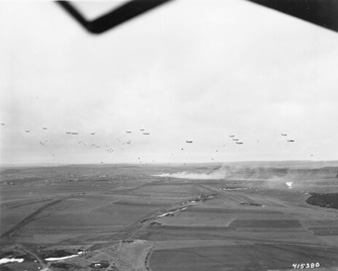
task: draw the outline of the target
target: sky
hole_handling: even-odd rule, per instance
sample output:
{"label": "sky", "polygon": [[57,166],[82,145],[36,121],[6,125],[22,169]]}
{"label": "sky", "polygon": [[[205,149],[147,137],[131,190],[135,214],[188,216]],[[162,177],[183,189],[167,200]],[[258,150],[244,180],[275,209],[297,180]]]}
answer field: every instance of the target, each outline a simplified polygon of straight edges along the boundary
{"label": "sky", "polygon": [[[0,163],[5,164],[149,163],[257,161],[278,160],[338,160],[338,100],[336,68],[338,64],[338,34],[334,32],[246,1],[236,0],[176,0],[100,35],[89,34],[55,3],[46,1],[0,2],[0,122]],[[100,2],[83,4],[88,11],[100,10]],[[242,144],[236,144],[228,135],[234,135]],[[66,132],[79,133],[72,136]]]}

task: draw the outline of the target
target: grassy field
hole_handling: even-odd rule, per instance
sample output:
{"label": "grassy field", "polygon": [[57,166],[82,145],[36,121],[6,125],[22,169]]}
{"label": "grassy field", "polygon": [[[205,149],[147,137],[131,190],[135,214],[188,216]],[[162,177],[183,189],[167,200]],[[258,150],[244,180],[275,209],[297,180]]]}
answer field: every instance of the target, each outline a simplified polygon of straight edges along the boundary
{"label": "grassy field", "polygon": [[[5,167],[1,169],[0,258],[9,262],[0,264],[0,270],[99,270],[146,270],[150,271],[189,270],[283,270],[300,269],[301,264],[315,270],[338,270],[338,211],[336,207],[338,191],[337,179],[338,162],[249,162],[247,163],[171,165],[84,165],[41,167]],[[24,259],[20,263],[12,259]]]}

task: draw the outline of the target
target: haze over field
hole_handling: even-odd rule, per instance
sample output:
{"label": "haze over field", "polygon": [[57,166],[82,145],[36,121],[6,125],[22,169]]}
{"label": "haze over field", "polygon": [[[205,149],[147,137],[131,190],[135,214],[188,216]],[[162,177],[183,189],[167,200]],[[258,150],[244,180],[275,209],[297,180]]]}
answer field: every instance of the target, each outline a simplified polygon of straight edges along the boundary
{"label": "haze over field", "polygon": [[[1,149],[1,164],[62,163],[122,163],[243,161],[254,160],[337,160],[338,139],[338,100],[336,68],[338,64],[338,37],[336,33],[245,1],[211,1],[179,0],[165,5],[100,36],[93,36],[85,32],[58,6],[51,2],[0,3],[1,62],[0,67]],[[237,144],[230,137],[233,133],[242,144]]]}

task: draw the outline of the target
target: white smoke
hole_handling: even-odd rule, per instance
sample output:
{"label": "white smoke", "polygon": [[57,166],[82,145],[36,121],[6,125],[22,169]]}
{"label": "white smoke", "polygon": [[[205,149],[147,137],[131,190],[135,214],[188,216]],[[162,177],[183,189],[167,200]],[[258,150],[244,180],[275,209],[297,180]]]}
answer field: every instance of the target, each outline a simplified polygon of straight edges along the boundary
{"label": "white smoke", "polygon": [[164,177],[175,178],[184,179],[205,180],[221,180],[226,179],[234,175],[235,168],[231,168],[227,166],[223,166],[217,169],[209,170],[207,171],[209,172],[200,172],[202,171],[196,172],[192,172],[186,171],[174,173],[167,173],[155,175],[153,176],[160,177]]}
{"label": "white smoke", "polygon": [[204,180],[221,180],[226,178],[226,173],[219,170],[215,170],[217,171],[213,171],[210,173],[196,173],[184,171],[184,172],[173,173],[171,174],[167,173],[156,175],[153,176],[162,177],[166,177],[184,179]]}
{"label": "white smoke", "polygon": [[237,166],[227,166],[227,165],[219,168],[207,171],[185,171],[173,173],[165,173],[152,176],[160,177],[175,178],[179,179],[200,180],[218,180],[245,181],[243,182],[252,181],[259,181],[261,187],[263,186],[269,189],[278,189],[293,188],[293,176],[290,176],[288,170],[281,172],[276,172],[275,169],[267,168],[260,168]]}
{"label": "white smoke", "polygon": [[290,189],[294,188],[293,187],[293,182],[286,182],[287,187]]}
{"label": "white smoke", "polygon": [[226,182],[230,182],[229,185],[233,185],[236,183],[241,186],[260,189],[285,190],[308,190],[312,184],[307,181],[308,178],[306,174],[306,170],[298,169],[293,170],[288,167],[279,168],[275,167],[264,167],[233,165],[225,165],[218,168],[200,169],[170,173],[165,173],[152,176],[170,178],[194,180],[223,180]]}

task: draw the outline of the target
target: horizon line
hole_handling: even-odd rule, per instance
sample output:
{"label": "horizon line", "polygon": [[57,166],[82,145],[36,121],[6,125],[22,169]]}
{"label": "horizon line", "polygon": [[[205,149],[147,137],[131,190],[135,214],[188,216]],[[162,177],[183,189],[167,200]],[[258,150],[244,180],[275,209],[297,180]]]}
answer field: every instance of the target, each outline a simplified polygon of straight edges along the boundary
{"label": "horizon line", "polygon": [[338,162],[338,160],[239,160],[235,161],[217,161],[209,162],[211,161],[199,162],[147,162],[141,163],[125,162],[111,163],[107,163],[101,162],[103,163],[24,163],[0,164],[0,168],[11,167],[45,167],[52,166],[50,167],[65,166],[88,166],[93,165],[98,166],[103,165],[107,166],[108,165],[133,165],[137,166],[152,165],[172,165],[183,164],[187,165],[202,164],[216,164],[239,163],[267,163],[290,162],[306,162],[319,163],[334,162]]}

